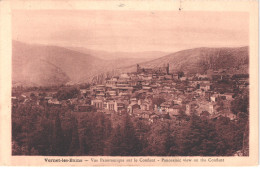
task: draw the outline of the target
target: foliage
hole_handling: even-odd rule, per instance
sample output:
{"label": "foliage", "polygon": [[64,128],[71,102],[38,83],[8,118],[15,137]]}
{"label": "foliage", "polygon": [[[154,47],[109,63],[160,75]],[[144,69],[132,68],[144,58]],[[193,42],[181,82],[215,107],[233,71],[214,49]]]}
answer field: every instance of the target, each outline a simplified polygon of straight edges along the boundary
{"label": "foliage", "polygon": [[177,74],[178,74],[178,78],[180,78],[184,76],[184,72],[182,71],[178,71]]}
{"label": "foliage", "polygon": [[56,95],[57,99],[60,100],[65,100],[69,99],[76,98],[80,92],[78,88],[74,87],[67,87],[59,89]]}
{"label": "foliage", "polygon": [[234,114],[238,114],[239,112],[243,112],[247,114],[248,114],[249,102],[249,98],[248,91],[243,91],[243,93],[237,96],[231,103],[231,109]]}
{"label": "foliage", "polygon": [[167,101],[162,97],[154,97],[152,100],[153,105],[155,105],[160,106],[163,102]]}
{"label": "foliage", "polygon": [[29,104],[21,104],[13,109],[12,116],[12,151],[13,155],[50,155],[54,156],[69,155],[90,155],[94,156],[98,155],[123,156],[228,156],[232,155],[239,150],[248,150],[248,112],[239,111],[237,115],[237,120],[233,121],[226,117],[221,117],[214,119],[201,118],[192,113],[192,116],[186,116],[183,112],[181,118],[173,119],[155,120],[152,124],[145,120],[136,119],[126,114],[120,116],[115,114],[108,116],[101,112],[76,113],[64,108],[50,107],[45,107],[38,105],[27,103]]}

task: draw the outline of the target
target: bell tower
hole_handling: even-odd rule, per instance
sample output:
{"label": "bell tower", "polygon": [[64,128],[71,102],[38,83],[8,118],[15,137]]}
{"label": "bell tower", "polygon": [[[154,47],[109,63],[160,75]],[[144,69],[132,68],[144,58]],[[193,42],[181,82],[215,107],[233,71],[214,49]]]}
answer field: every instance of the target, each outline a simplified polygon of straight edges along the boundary
{"label": "bell tower", "polygon": [[168,75],[169,73],[169,63],[168,62],[166,69]]}
{"label": "bell tower", "polygon": [[137,65],[137,73],[141,72],[140,71],[140,67],[138,63]]}

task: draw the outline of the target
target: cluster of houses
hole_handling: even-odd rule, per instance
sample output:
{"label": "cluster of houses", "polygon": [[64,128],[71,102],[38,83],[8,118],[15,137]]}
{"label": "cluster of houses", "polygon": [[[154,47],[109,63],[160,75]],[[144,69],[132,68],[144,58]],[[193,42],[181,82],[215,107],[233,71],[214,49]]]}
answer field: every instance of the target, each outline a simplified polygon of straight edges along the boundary
{"label": "cluster of houses", "polygon": [[[86,88],[80,90],[78,97],[66,100],[59,101],[51,95],[43,98],[49,104],[47,105],[60,107],[70,105],[73,112],[87,112],[95,110],[110,115],[113,113],[120,114],[128,113],[132,116],[152,122],[159,119],[163,120],[167,118],[175,119],[184,115],[191,115],[191,113],[195,113],[203,118],[217,118],[221,116],[229,117],[232,121],[236,118],[230,109],[234,94],[232,90],[228,92],[224,93],[217,92],[214,87],[214,82],[218,80],[222,80],[226,78],[235,80],[239,88],[244,88],[248,86],[248,76],[234,76],[225,74],[223,71],[204,74],[197,74],[182,76],[176,73],[170,73],[168,64],[167,66],[155,68],[142,68],[137,64],[137,71],[132,73],[123,73],[119,76],[115,76],[105,79],[105,84],[94,84]],[[12,97],[13,102],[17,101],[18,98]],[[28,100],[29,96],[21,95],[23,97]],[[41,104],[38,100],[37,104]]]}

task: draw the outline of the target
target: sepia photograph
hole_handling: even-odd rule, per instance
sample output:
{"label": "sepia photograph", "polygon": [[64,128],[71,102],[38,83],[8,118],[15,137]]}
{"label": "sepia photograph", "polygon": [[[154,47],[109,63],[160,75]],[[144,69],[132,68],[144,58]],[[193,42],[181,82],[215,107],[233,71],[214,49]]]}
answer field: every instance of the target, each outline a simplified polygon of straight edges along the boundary
{"label": "sepia photograph", "polygon": [[12,155],[76,156],[249,156],[249,52],[248,27],[249,17],[248,13],[230,12],[164,12],[142,11],[138,12],[126,11],[68,11],[64,10],[46,11],[37,10],[33,11],[13,11],[12,22],[12,129]]}
{"label": "sepia photograph", "polygon": [[[50,3],[37,4],[24,2],[1,12],[9,15],[10,20],[6,22],[0,18],[1,23],[10,24],[9,39],[6,43],[9,47],[10,69],[4,69],[6,59],[2,59],[0,81],[10,84],[10,92],[6,94],[8,88],[0,87],[1,101],[2,110],[0,129],[0,142],[10,142],[2,145],[7,151],[0,151],[0,157],[5,164],[20,165],[66,165],[70,166],[83,165],[89,166],[122,165],[132,166],[153,165],[236,165],[257,164],[258,152],[258,93],[258,75],[257,40],[254,22],[256,18],[249,10],[253,4],[242,2],[231,10],[233,2],[229,2],[222,10],[214,10],[213,2],[206,10],[196,10],[195,2],[185,1],[175,1],[174,10],[165,2],[143,5],[139,7],[128,1],[117,1],[105,7],[100,3],[92,1],[81,7],[78,1],[63,4],[50,8]],[[3,37],[1,43],[1,58],[8,51]],[[243,4],[248,4],[247,10],[240,10]],[[219,9],[223,4],[215,1]],[[10,81],[3,79],[10,76]],[[3,154],[9,154],[6,158]]]}

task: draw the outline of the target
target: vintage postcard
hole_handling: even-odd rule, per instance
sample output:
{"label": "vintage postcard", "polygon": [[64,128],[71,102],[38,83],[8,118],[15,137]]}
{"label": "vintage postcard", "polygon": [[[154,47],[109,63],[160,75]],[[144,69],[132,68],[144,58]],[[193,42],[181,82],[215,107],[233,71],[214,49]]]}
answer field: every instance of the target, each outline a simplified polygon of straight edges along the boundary
{"label": "vintage postcard", "polygon": [[47,1],[14,1],[2,0],[0,4],[1,41],[0,46],[0,143],[0,165],[15,166],[249,166],[258,165],[258,0],[253,0],[139,0],[82,1],[78,0],[61,1],[57,0]]}

